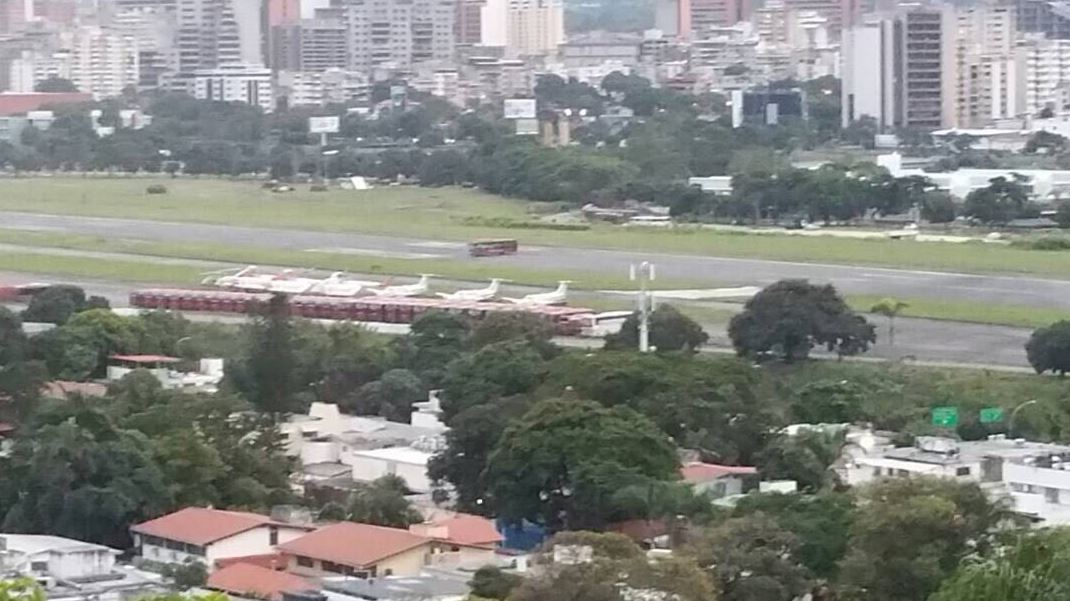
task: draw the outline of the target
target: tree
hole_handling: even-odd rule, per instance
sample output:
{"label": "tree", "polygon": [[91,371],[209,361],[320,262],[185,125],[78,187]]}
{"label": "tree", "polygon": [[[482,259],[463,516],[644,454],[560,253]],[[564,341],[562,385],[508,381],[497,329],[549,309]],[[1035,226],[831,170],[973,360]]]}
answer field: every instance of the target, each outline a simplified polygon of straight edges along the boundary
{"label": "tree", "polygon": [[966,560],[930,599],[934,601],[1044,601],[1070,599],[1070,531],[1064,528],[1018,534],[1010,544],[994,555]]}
{"label": "tree", "polygon": [[542,381],[545,371],[545,361],[537,350],[522,340],[513,340],[489,345],[473,353],[466,354],[448,364],[442,380],[443,400],[443,418],[449,423],[453,416],[470,407],[504,397],[529,393]]}
{"label": "tree", "polygon": [[297,396],[299,384],[296,375],[297,361],[295,355],[293,325],[290,318],[288,299],[283,295],[274,295],[261,312],[249,331],[249,349],[244,363],[233,378],[238,388],[259,410],[276,416],[298,410],[300,402]]}
{"label": "tree", "polygon": [[394,475],[386,475],[356,489],[348,499],[347,519],[356,522],[396,528],[404,528],[423,521],[421,514],[405,497],[406,489],[404,480]]}
{"label": "tree", "polygon": [[742,517],[731,518],[704,533],[693,545],[693,552],[698,562],[712,577],[719,599],[726,601],[791,601],[808,591],[808,573],[796,558],[800,542],[795,535],[779,526],[773,518],[759,512]]}
{"label": "tree", "polygon": [[488,483],[500,516],[515,521],[526,519],[541,522],[554,531],[602,526],[613,517],[612,493],[626,485],[647,481],[667,480],[675,476],[678,464],[674,448],[666,436],[651,422],[637,413],[624,407],[606,408],[590,401],[549,399],[537,404],[521,418],[508,427],[488,460]]}
{"label": "tree", "polygon": [[764,289],[747,302],[743,312],[733,317],[729,325],[729,334],[737,353],[742,356],[759,359],[774,356],[788,362],[806,358],[814,345],[821,345],[841,356],[864,352],[876,339],[875,328],[862,317],[854,313],[831,285],[817,286],[803,280],[782,280]]}
{"label": "tree", "polygon": [[815,424],[836,424],[857,422],[864,417],[863,405],[867,389],[854,381],[845,380],[815,380],[801,385],[795,393],[796,399],[791,406],[794,417],[801,422]]}
{"label": "tree", "polygon": [[1016,174],[1011,180],[1001,176],[990,179],[989,186],[972,191],[967,195],[964,205],[964,213],[982,223],[992,225],[1002,225],[1020,216],[1028,203],[1028,193],[1021,177]]}
{"label": "tree", "polygon": [[848,599],[859,598],[874,601],[913,601],[927,598],[956,568],[965,556],[972,553],[986,553],[992,543],[991,531],[1010,515],[1000,502],[993,502],[976,483],[929,477],[883,479],[858,490],[859,503],[852,526],[847,554],[841,565],[841,580]]}
{"label": "tree", "polygon": [[495,566],[484,566],[475,571],[469,585],[471,589],[471,595],[478,598],[505,600],[509,597],[511,592],[523,581],[522,577],[516,574],[508,573]]}
{"label": "tree", "polygon": [[956,204],[946,192],[933,191],[925,194],[921,200],[921,218],[931,223],[948,223],[954,221],[956,216]]}
{"label": "tree", "polygon": [[1038,374],[1051,371],[1063,377],[1070,369],[1070,321],[1064,320],[1035,330],[1025,345],[1027,358],[1030,364]]}
{"label": "tree", "polygon": [[796,481],[801,490],[812,492],[822,489],[832,482],[833,476],[829,469],[835,460],[839,458],[844,442],[843,432],[839,431],[832,433],[819,430],[809,430],[793,435],[781,435],[774,439],[758,457],[759,472],[763,480],[773,480],[784,479]]}
{"label": "tree", "polygon": [[49,77],[35,85],[34,91],[41,93],[75,93],[79,92],[78,88],[68,79],[57,77]]}
{"label": "tree", "polygon": [[176,587],[180,590],[188,590],[197,587],[203,587],[207,581],[208,573],[206,566],[203,562],[195,560],[189,560],[184,563],[176,565],[170,565],[165,568],[164,575],[170,578]]}
{"label": "tree", "polygon": [[478,321],[472,329],[468,342],[472,348],[481,349],[490,345],[502,342],[521,340],[537,349],[543,357],[549,359],[556,355],[560,350],[551,342],[554,335],[553,325],[546,319],[535,314],[519,312],[495,312]]}
{"label": "tree", "polygon": [[1062,201],[1057,204],[1056,213],[1053,218],[1059,226],[1062,229],[1070,228],[1070,201]]}
{"label": "tree", "polygon": [[411,416],[413,403],[426,397],[427,392],[419,377],[413,372],[403,369],[392,369],[383,374],[379,380],[364,385],[349,399],[344,403],[344,407],[359,415],[377,415],[392,421],[407,422]]}
{"label": "tree", "polygon": [[417,176],[421,186],[432,187],[457,185],[470,180],[470,170],[467,158],[460,152],[453,150],[432,152],[429,157],[421,163]]}
{"label": "tree", "polygon": [[1031,154],[1043,153],[1046,154],[1059,154],[1066,151],[1068,146],[1068,142],[1066,138],[1061,135],[1041,130],[1033,134],[1026,143],[1022,153]]}
{"label": "tree", "polygon": [[881,300],[870,308],[870,313],[880,314],[888,319],[889,346],[894,346],[895,318],[904,310],[909,307],[908,303],[892,298],[886,298]]}
{"label": "tree", "polygon": [[736,506],[731,515],[738,517],[759,513],[763,513],[775,519],[780,527],[793,533],[800,542],[794,557],[818,578],[832,579],[837,575],[838,565],[846,552],[850,527],[853,517],[854,506],[852,495],[826,491],[815,494],[781,494],[775,493],[747,494]]}
{"label": "tree", "polygon": [[[672,305],[664,304],[657,307],[649,316],[649,330],[650,344],[659,351],[695,351],[708,341],[709,336],[698,323],[680,312]],[[633,312],[624,322],[619,332],[606,336],[605,348],[614,350],[635,349],[639,348],[639,315]]]}
{"label": "tree", "polygon": [[88,302],[84,290],[80,287],[69,285],[52,285],[34,295],[22,315],[23,321],[50,323],[61,325],[65,323],[73,314],[86,309]]}
{"label": "tree", "polygon": [[39,584],[35,580],[28,578],[16,578],[12,579],[0,579],[0,601],[46,601],[46,594]]}

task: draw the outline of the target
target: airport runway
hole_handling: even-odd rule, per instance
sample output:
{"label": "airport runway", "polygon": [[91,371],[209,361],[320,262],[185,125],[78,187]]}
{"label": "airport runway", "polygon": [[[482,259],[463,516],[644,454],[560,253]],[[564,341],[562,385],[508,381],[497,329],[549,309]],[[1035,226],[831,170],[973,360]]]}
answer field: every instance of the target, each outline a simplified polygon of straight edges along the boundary
{"label": "airport runway", "polygon": [[1022,276],[1003,276],[732,258],[619,250],[603,250],[557,247],[522,248],[521,254],[509,257],[470,259],[461,243],[360,234],[314,232],[216,225],[0,212],[0,227],[9,229],[168,241],[196,241],[278,248],[408,258],[445,258],[494,262],[543,269],[561,268],[602,273],[626,273],[630,264],[643,260],[653,261],[657,265],[659,276],[724,285],[766,285],[784,278],[805,278],[815,282],[830,282],[844,293],[904,297],[923,297],[978,302],[1070,309],[1070,281]]}

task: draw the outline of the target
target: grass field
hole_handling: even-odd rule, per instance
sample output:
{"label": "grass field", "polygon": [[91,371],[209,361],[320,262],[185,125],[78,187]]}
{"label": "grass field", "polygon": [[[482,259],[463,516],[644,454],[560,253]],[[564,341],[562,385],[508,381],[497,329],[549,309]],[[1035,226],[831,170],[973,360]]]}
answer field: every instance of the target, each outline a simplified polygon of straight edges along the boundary
{"label": "grass field", "polygon": [[[993,304],[964,301],[948,301],[937,299],[912,298],[903,300],[909,305],[899,314],[905,317],[914,317],[953,321],[1032,328],[1042,327],[1061,320],[1070,319],[1070,313],[1054,309],[1048,309],[1017,305]],[[868,312],[882,297],[862,295],[847,295],[846,300],[855,311]]]}
{"label": "grass field", "polygon": [[144,190],[154,179],[122,179],[37,178],[0,180],[0,210],[226,224],[322,231],[360,232],[457,241],[494,236],[514,237],[527,244],[644,250],[731,257],[927,269],[976,273],[1018,273],[1070,279],[1070,252],[1043,252],[977,243],[966,244],[740,234],[685,228],[669,230],[620,228],[602,224],[582,232],[497,228],[464,225],[465,217],[527,220],[530,204],[458,188],[431,189],[408,187],[383,188],[361,193],[339,190],[315,193],[302,189],[292,193],[271,193],[257,183],[183,179],[158,181],[170,188],[167,195],[146,195]]}

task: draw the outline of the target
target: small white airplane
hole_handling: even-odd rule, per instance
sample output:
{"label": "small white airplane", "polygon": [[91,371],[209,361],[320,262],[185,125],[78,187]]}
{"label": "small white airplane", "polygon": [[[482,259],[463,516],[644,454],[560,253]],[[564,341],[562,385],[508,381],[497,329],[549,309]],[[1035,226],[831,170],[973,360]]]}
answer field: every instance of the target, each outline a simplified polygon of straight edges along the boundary
{"label": "small white airplane", "polygon": [[202,284],[207,285],[212,285],[223,288],[250,290],[265,290],[275,276],[271,274],[258,274],[256,266],[251,265],[236,271],[226,270],[208,273]]}
{"label": "small white airplane", "polygon": [[506,298],[507,301],[521,305],[536,305],[540,306],[561,305],[567,302],[568,285],[570,281],[564,280],[559,282],[558,288],[550,292],[530,294],[520,298]]}
{"label": "small white airplane", "polygon": [[365,281],[348,279],[343,272],[335,272],[326,278],[317,282],[308,291],[309,294],[337,297],[350,297],[357,296],[363,289],[371,287],[377,287],[380,283]]}
{"label": "small white airplane", "polygon": [[371,289],[372,293],[378,296],[389,297],[406,297],[419,296],[427,294],[429,290],[430,279],[434,274],[422,274],[417,283],[405,285],[388,286],[378,289]]}
{"label": "small white airplane", "polygon": [[499,293],[500,284],[505,280],[498,278],[493,278],[487,287],[479,289],[473,289],[459,290],[452,293],[437,293],[441,298],[449,300],[466,301],[476,301],[474,302],[488,301],[494,299]]}

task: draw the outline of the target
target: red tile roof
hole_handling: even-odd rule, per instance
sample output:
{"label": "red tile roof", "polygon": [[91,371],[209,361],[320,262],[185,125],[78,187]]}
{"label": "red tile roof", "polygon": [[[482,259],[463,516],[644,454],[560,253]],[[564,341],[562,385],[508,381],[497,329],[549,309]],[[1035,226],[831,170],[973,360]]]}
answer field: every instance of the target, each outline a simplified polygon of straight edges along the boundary
{"label": "red tile roof", "polygon": [[282,554],[276,553],[263,554],[223,558],[216,560],[215,565],[216,569],[219,569],[240,563],[246,563],[273,570],[284,570],[287,566],[287,560]]}
{"label": "red tile roof", "polygon": [[28,93],[24,94],[12,93],[1,93],[0,98],[0,116],[21,115],[31,111],[42,110],[55,105],[84,103],[93,101],[92,95],[81,93]]}
{"label": "red tile roof", "polygon": [[62,399],[72,394],[77,394],[90,397],[97,397],[104,396],[107,392],[107,388],[105,385],[93,382],[84,382],[62,381],[57,380],[45,383],[42,392],[45,396]]}
{"label": "red tile roof", "polygon": [[406,530],[348,522],[342,522],[325,527],[304,536],[282,544],[277,547],[280,552],[290,555],[303,556],[357,568],[369,567],[384,559],[431,543],[430,539],[413,534]]}
{"label": "red tile roof", "polygon": [[175,357],[160,355],[113,355],[109,358],[112,360],[139,363],[175,363],[181,361],[181,359]]}
{"label": "red tile roof", "polygon": [[684,481],[693,483],[698,482],[704,482],[717,479],[729,475],[752,475],[757,473],[756,467],[742,466],[729,466],[699,462],[691,462],[682,466],[679,473]]}
{"label": "red tile roof", "polygon": [[411,526],[409,530],[416,534],[466,546],[493,547],[502,542],[503,538],[492,521],[480,516],[462,513],[457,513],[452,515],[430,520],[426,523]]}
{"label": "red tile roof", "polygon": [[219,510],[207,508],[191,507],[130,527],[132,532],[163,538],[195,545],[205,545],[252,529],[259,526],[270,524],[285,525],[274,522],[267,516],[253,513]]}
{"label": "red tile roof", "polygon": [[318,590],[314,584],[301,577],[285,572],[276,571],[260,566],[247,563],[237,563],[216,571],[210,575],[206,583],[208,588],[240,596],[248,596],[275,601],[281,599],[283,593],[295,593]]}
{"label": "red tile roof", "polygon": [[16,429],[15,425],[5,422],[0,422],[0,435],[4,435],[13,433]]}

